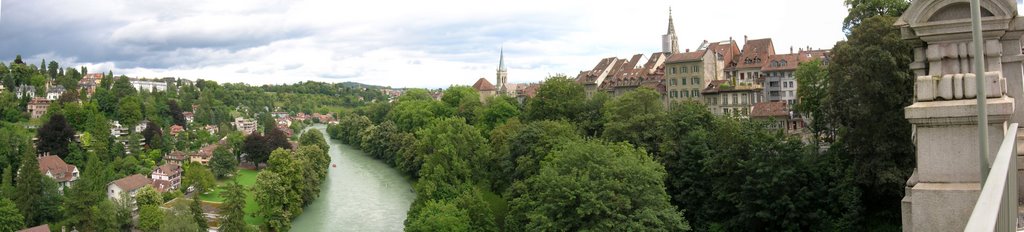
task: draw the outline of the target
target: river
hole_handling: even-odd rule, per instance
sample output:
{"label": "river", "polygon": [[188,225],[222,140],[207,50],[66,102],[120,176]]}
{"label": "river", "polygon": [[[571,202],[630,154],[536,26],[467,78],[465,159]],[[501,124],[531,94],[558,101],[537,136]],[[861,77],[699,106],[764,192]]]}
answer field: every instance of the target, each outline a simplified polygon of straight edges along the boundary
{"label": "river", "polygon": [[328,175],[321,187],[320,197],[304,209],[303,213],[293,221],[292,231],[402,231],[407,212],[415,197],[409,181],[396,170],[383,162],[370,157],[363,152],[329,138],[324,125],[315,125],[305,130],[315,129],[323,133],[328,140],[333,167],[329,167]]}

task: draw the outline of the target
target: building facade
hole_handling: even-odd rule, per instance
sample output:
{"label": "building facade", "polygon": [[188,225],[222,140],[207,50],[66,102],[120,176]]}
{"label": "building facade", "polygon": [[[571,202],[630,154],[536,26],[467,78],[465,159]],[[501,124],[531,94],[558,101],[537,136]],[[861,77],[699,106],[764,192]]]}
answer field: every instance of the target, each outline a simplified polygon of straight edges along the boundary
{"label": "building facade", "polygon": [[763,101],[761,93],[764,90],[758,85],[743,83],[734,85],[727,80],[717,80],[711,82],[701,93],[707,106],[713,114],[741,118],[747,118],[753,105]]}
{"label": "building facade", "polygon": [[664,81],[667,91],[666,93],[670,102],[684,101],[686,100],[703,101],[700,91],[712,81],[721,79],[722,68],[722,61],[716,53],[705,50],[699,50],[694,52],[689,52],[677,54],[673,54],[666,63],[665,67],[666,77]]}
{"label": "building facade", "polygon": [[50,104],[50,100],[43,98],[32,98],[28,103],[26,107],[27,112],[29,113],[31,118],[34,119],[39,118],[45,114]]}
{"label": "building facade", "polygon": [[180,165],[173,163],[169,162],[157,167],[151,173],[151,180],[152,178],[154,188],[161,192],[164,192],[177,189],[180,187],[182,174],[183,170]]}
{"label": "building facade", "polygon": [[49,155],[45,155],[37,158],[39,169],[42,174],[55,180],[59,185],[59,189],[62,193],[67,188],[72,187],[73,183],[78,180],[80,172],[75,165],[70,165],[64,162],[59,156]]}

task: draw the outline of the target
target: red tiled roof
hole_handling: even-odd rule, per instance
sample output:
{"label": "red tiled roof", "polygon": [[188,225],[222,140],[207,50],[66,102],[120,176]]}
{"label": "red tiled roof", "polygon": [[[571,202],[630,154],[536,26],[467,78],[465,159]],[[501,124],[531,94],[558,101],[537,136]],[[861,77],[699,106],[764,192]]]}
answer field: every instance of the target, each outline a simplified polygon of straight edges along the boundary
{"label": "red tiled roof", "polygon": [[181,161],[185,160],[187,155],[185,152],[179,151],[171,151],[173,152],[169,153],[165,159],[170,160]]}
{"label": "red tiled roof", "polygon": [[785,102],[762,102],[753,105],[753,108],[750,113],[751,117],[784,117],[789,116],[789,112],[786,106]]}
{"label": "red tiled roof", "polygon": [[733,39],[728,41],[717,42],[709,44],[707,50],[712,51],[719,55],[721,55],[723,59],[726,64],[736,61],[738,59],[738,55],[740,51],[737,44]]}
{"label": "red tiled roof", "polygon": [[51,155],[47,155],[38,158],[38,162],[39,170],[44,174],[50,172],[57,181],[58,182],[64,182],[71,181],[74,177],[73,173],[76,168],[76,165],[70,165],[66,163],[58,156]]}
{"label": "red tiled roof", "polygon": [[48,225],[49,224],[45,224],[41,225],[25,229],[17,231],[20,232],[49,232],[51,231]]}
{"label": "red tiled roof", "polygon": [[772,40],[769,38],[765,39],[748,40],[744,45],[742,52],[737,62],[737,68],[760,68],[763,63],[767,61],[770,56],[775,54]]}
{"label": "red tiled roof", "polygon": [[764,63],[761,68],[762,71],[794,70],[797,68],[800,61],[799,58],[799,54],[783,54],[781,55],[773,55],[768,57],[767,62],[762,62]]}
{"label": "red tiled roof", "polygon": [[167,180],[153,180],[152,183],[151,183],[154,189],[161,193],[166,192],[172,188],[173,187],[173,183],[171,181]]}
{"label": "red tiled roof", "polygon": [[673,54],[666,63],[675,63],[701,60],[707,51],[705,50],[700,50],[692,52],[682,53]]}
{"label": "red tiled roof", "polygon": [[141,188],[146,185],[151,183],[150,179],[142,175],[138,174],[133,175],[129,176],[113,181],[113,184],[120,188],[124,191],[130,191]]}
{"label": "red tiled roof", "polygon": [[164,175],[171,176],[178,174],[182,172],[181,166],[177,164],[171,163],[166,163],[163,165],[161,165],[154,169],[154,173],[158,172]]}
{"label": "red tiled roof", "polygon": [[478,91],[495,91],[496,89],[494,85],[490,83],[487,79],[483,78],[480,78],[472,87]]}

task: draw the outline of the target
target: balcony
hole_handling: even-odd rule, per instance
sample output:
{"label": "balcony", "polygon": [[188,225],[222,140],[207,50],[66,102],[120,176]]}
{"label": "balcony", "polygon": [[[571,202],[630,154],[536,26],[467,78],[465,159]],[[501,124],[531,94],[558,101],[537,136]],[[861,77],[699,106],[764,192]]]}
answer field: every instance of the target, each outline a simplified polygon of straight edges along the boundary
{"label": "balcony", "polygon": [[1019,223],[1018,205],[1017,164],[1017,155],[1016,146],[1018,123],[1013,123],[1008,127],[1004,138],[1000,146],[995,160],[991,161],[987,176],[983,179],[981,192],[966,226],[964,231],[1018,231]]}

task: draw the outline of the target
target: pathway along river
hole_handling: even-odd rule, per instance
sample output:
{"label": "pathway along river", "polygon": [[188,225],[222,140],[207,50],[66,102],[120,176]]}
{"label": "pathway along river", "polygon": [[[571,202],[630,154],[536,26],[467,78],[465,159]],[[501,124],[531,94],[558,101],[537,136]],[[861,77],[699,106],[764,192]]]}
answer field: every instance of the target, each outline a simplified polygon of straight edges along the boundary
{"label": "pathway along river", "polygon": [[[402,231],[407,212],[415,197],[409,181],[396,170],[386,164],[336,140],[328,139],[330,147],[329,153],[332,159],[331,163],[337,167],[329,167],[328,175],[321,187],[320,197],[304,209],[303,213],[293,221],[292,231]],[[314,129],[320,131],[328,138],[325,125],[315,125],[305,130]]]}

